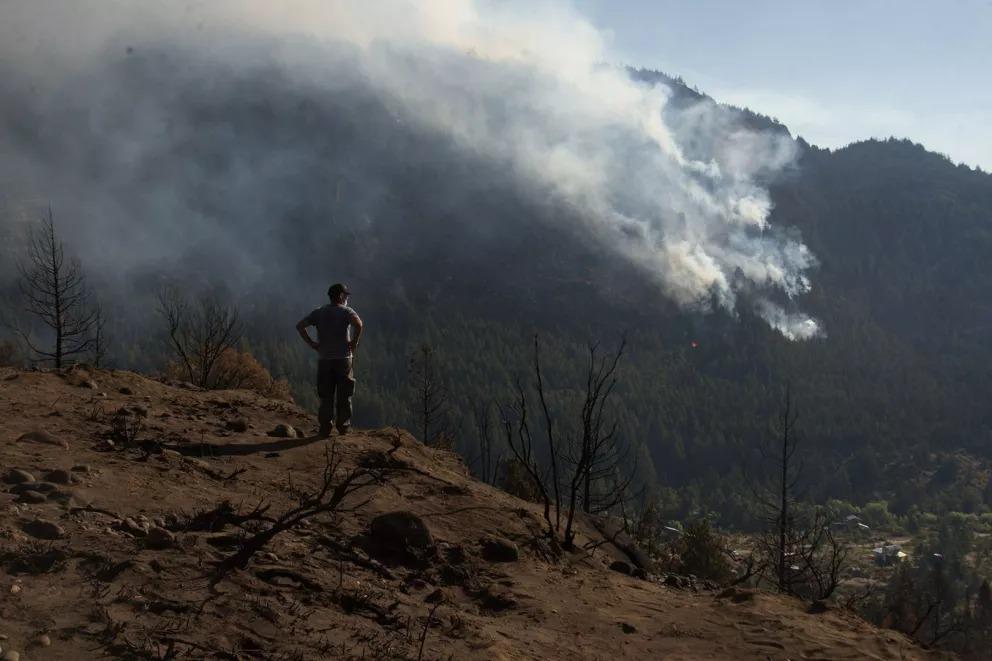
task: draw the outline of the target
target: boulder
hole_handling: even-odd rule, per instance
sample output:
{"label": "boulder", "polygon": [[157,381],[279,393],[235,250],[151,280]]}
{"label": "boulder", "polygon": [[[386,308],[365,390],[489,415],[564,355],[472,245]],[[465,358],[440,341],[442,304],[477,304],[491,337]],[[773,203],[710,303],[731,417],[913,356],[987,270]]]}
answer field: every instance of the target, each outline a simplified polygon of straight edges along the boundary
{"label": "boulder", "polygon": [[482,549],[482,554],[483,558],[491,562],[516,562],[519,558],[519,551],[517,545],[505,538],[492,536],[483,538],[480,542]]}
{"label": "boulder", "polygon": [[632,573],[632,569],[629,563],[619,560],[613,562],[609,565],[609,569],[626,575],[630,575]]}
{"label": "boulder", "polygon": [[380,515],[374,518],[370,525],[368,537],[371,554],[376,557],[408,562],[412,560],[418,561],[434,553],[435,544],[432,534],[423,520],[418,516],[408,511],[397,511]]}
{"label": "boulder", "polygon": [[296,438],[298,434],[295,428],[290,425],[283,423],[281,423],[268,433],[269,436],[280,438]]}

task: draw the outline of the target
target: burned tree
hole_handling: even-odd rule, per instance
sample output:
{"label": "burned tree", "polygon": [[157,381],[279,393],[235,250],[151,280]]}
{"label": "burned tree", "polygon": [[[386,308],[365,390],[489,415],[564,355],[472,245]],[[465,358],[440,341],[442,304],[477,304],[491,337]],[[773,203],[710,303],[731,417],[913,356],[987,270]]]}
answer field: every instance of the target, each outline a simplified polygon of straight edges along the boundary
{"label": "burned tree", "polygon": [[[576,511],[603,512],[617,505],[631,479],[623,476],[622,454],[616,442],[618,424],[608,420],[608,403],[617,383],[617,369],[626,347],[626,341],[622,339],[615,353],[600,356],[596,344],[589,347],[589,359],[581,405],[574,418],[560,421],[548,398],[549,394],[542,369],[539,340],[535,335],[533,367],[535,379],[533,393],[529,393],[519,379],[516,384],[516,399],[509,405],[499,407],[507,446],[518,464],[528,473],[544,506],[544,515],[550,537],[559,537],[564,549],[573,548],[575,539],[574,520]],[[536,399],[542,417],[544,443],[536,442],[528,416],[530,398]],[[604,498],[597,492],[598,483],[613,479],[612,494]]]}
{"label": "burned tree", "polygon": [[[282,514],[268,519],[268,525],[241,540],[239,550],[216,563],[210,581],[213,586],[233,571],[247,567],[252,557],[279,534],[295,528],[308,519],[324,515],[335,517],[357,511],[370,502],[371,496],[357,500],[353,496],[362,493],[368,494],[384,482],[388,475],[389,468],[366,467],[361,465],[345,468],[342,455],[338,452],[337,443],[332,441],[325,449],[325,463],[320,483],[314,488],[299,488],[290,481],[288,490],[295,500],[294,504]],[[268,506],[258,505],[251,518],[258,519],[268,511]]]}
{"label": "burned tree", "polygon": [[496,484],[499,470],[502,463],[502,454],[497,452],[494,446],[492,423],[492,402],[483,403],[473,400],[470,404],[473,421],[479,445],[479,454],[476,462],[478,474],[482,481],[491,484]]}
{"label": "burned tree", "polygon": [[26,311],[38,318],[54,334],[52,347],[41,348],[32,339],[30,333],[17,329],[27,346],[41,359],[53,361],[56,368],[61,368],[67,358],[89,351],[93,342],[92,334],[96,315],[89,304],[87,287],[79,261],[74,258],[66,258],[63,244],[56,234],[53,213],[49,207],[47,218],[30,230],[27,249],[27,263],[19,264],[20,277],[19,288],[26,305]]}
{"label": "burned tree", "polygon": [[93,308],[93,328],[91,353],[93,365],[98,368],[104,366],[108,350],[109,336],[108,338],[107,327],[108,319],[102,303],[98,301]]}
{"label": "burned tree", "polygon": [[790,388],[787,384],[782,404],[774,423],[775,439],[769,448],[760,447],[766,475],[754,485],[754,496],[763,512],[763,517],[768,527],[764,536],[757,541],[759,574],[772,573],[773,583],[781,592],[815,600],[829,598],[838,587],[848,554],[848,545],[835,534],[829,518],[822,508],[799,502],[796,493],[802,474],[802,464],[797,458],[799,439],[797,432],[798,415]]}
{"label": "burned tree", "polygon": [[203,295],[193,305],[177,288],[167,287],[159,292],[159,312],[165,322],[169,345],[177,359],[181,370],[192,384],[205,388],[216,388],[216,368],[223,354],[236,346],[241,336],[238,312],[234,306],[224,305],[213,295]]}
{"label": "burned tree", "polygon": [[427,445],[434,445],[446,432],[448,397],[447,389],[436,365],[436,356],[432,347],[424,342],[409,359],[408,370],[412,395],[412,410],[422,435],[420,440]]}

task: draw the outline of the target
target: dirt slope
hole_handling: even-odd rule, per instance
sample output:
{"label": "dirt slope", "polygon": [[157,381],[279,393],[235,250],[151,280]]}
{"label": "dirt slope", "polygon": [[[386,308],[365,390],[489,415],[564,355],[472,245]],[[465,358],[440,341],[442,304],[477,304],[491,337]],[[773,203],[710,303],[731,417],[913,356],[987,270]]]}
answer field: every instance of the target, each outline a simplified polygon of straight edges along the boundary
{"label": "dirt slope", "polygon": [[[606,569],[621,553],[607,545],[590,555],[557,557],[540,540],[540,510],[471,478],[455,455],[425,448],[405,432],[392,429],[352,432],[332,445],[342,461],[338,477],[361,464],[383,479],[344,500],[344,507],[358,510],[335,516],[324,514],[274,537],[247,565],[211,585],[213,567],[238,549],[246,534],[220,517],[195,517],[227,501],[241,514],[267,504],[266,516],[276,517],[294,504],[290,488],[308,490],[319,485],[331,443],[310,438],[274,438],[266,433],[282,423],[313,433],[313,423],[299,408],[240,391],[205,392],[163,384],[129,372],[25,372],[2,367],[0,377],[0,495],[0,647],[19,652],[21,659],[157,658],[302,659],[329,658],[418,658],[424,631],[423,659],[813,659],[915,659],[929,656],[898,633],[879,630],[844,612],[807,614],[800,603],[774,595],[748,592],[722,597],[711,591],[680,590]],[[427,524],[435,549],[419,552],[413,536],[408,557],[382,555],[400,548],[376,546],[366,533],[377,514],[410,510]],[[116,411],[128,406],[127,422],[141,421],[133,450],[109,446]],[[484,548],[481,538],[503,538]]]}

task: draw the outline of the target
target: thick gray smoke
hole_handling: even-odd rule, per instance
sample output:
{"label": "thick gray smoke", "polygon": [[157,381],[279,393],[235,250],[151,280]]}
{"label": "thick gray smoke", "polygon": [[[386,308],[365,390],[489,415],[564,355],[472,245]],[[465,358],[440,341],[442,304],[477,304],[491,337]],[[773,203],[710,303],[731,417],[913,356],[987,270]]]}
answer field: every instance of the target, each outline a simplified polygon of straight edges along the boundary
{"label": "thick gray smoke", "polygon": [[[807,292],[813,257],[799,240],[767,224],[772,202],[764,185],[794,161],[794,145],[786,135],[745,131],[727,111],[708,103],[665,115],[670,89],[633,82],[624,70],[604,65],[602,38],[588,23],[558,4],[486,3],[469,0],[356,2],[319,0],[178,2],[8,2],[0,5],[0,202],[8,219],[37,199],[51,200],[73,226],[67,229],[87,264],[130,277],[179,260],[221,263],[230,282],[241,285],[292,273],[292,254],[312,247],[315,229],[302,229],[298,248],[282,246],[294,217],[335,217],[374,254],[380,236],[398,231],[396,178],[458,153],[478,169],[457,179],[437,183],[426,196],[453,200],[511,186],[560,210],[534,217],[635,266],[670,299],[687,308],[734,307],[745,290],[769,324],[793,340],[818,335],[817,321],[772,302]],[[499,226],[475,228],[478,235],[499,237]],[[458,210],[457,203],[434,201],[435,209]],[[331,124],[321,119],[331,108],[339,119]]]}

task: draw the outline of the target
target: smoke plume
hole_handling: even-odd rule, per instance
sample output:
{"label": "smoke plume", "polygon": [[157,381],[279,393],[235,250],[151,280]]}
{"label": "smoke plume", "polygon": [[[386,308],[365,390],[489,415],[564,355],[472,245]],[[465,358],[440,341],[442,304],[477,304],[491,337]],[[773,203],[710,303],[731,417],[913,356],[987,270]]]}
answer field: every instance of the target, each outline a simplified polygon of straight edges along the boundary
{"label": "smoke plume", "polygon": [[766,185],[793,163],[795,146],[785,134],[747,131],[729,111],[708,102],[672,109],[670,88],[633,81],[626,70],[606,64],[603,38],[590,24],[560,4],[486,2],[469,0],[356,2],[307,0],[142,3],[76,0],[38,2],[7,1],[0,8],[0,201],[8,220],[36,200],[51,201],[86,264],[130,282],[156,270],[199,265],[236,287],[287,280],[315,257],[302,255],[328,236],[350,236],[368,257],[411,230],[402,185],[418,173],[446,173],[417,186],[431,216],[456,216],[476,249],[500,238],[503,220],[466,211],[484,196],[510,190],[546,210],[527,217],[637,268],[667,298],[689,309],[717,305],[732,312],[744,293],[771,326],[793,340],[818,335],[817,321],[780,305],[810,290],[807,273],[816,261],[799,239],[768,222],[772,204]]}

